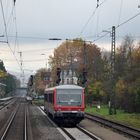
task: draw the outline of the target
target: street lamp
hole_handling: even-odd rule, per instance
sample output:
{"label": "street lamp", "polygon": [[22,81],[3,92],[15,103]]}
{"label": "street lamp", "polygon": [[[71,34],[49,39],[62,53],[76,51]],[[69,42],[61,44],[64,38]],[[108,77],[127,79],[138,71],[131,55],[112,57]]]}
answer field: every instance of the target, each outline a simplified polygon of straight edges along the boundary
{"label": "street lamp", "polygon": [[40,55],[44,55],[45,56],[46,66],[46,70],[48,68],[47,65],[47,55],[43,53]]}

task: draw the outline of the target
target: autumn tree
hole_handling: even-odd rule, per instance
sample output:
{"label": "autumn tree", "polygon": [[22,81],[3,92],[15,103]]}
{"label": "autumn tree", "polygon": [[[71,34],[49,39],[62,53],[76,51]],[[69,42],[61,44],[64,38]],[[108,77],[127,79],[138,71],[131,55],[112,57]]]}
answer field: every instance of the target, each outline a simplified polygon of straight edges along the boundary
{"label": "autumn tree", "polygon": [[140,107],[139,103],[137,102],[140,102],[139,95],[140,89],[139,91],[140,84],[140,80],[139,82],[140,77],[139,72],[140,74],[140,48],[139,43],[135,46],[133,42],[134,42],[132,38],[128,36],[127,35],[124,41],[118,49],[117,51],[116,62],[116,83],[116,87],[117,101],[118,107],[123,108],[125,111],[130,112],[138,112]]}
{"label": "autumn tree", "polygon": [[[82,40],[74,41],[76,40],[72,41],[68,41],[68,40],[64,42],[59,46],[59,47],[54,50],[54,55],[49,57],[49,63],[51,67],[52,75],[51,74],[54,83],[55,83],[56,75],[56,70],[59,66],[62,69],[64,69],[66,66],[71,65],[72,68],[75,62],[76,64],[77,62],[77,67],[79,67],[80,56],[81,48],[83,44],[83,41]],[[77,72],[79,70],[76,68],[73,69]]]}
{"label": "autumn tree", "polygon": [[33,83],[34,84],[30,85],[30,78],[28,82],[29,84],[28,85],[28,89],[29,95],[30,93],[32,97],[32,94],[43,95],[44,94],[44,90],[45,90],[47,84],[50,84],[47,82],[51,82],[49,81],[46,79],[45,80],[46,76],[46,72],[48,77],[49,76],[50,78],[50,71],[43,68],[42,68],[38,70],[34,76],[33,74]]}
{"label": "autumn tree", "polygon": [[[134,43],[133,45],[134,41],[131,36],[126,36],[124,39],[124,40],[120,46],[117,50],[116,59],[116,66],[115,70],[116,68],[116,73],[117,77],[122,76],[128,72],[130,72],[130,71],[132,67],[132,56],[134,45]],[[128,77],[126,78],[130,78],[129,76],[131,75],[127,75]]]}
{"label": "autumn tree", "polygon": [[49,60],[52,70],[52,76],[55,82],[56,71],[57,67],[60,67],[62,69],[69,65],[70,66],[71,66],[76,73],[78,78],[82,73],[83,68],[85,68],[88,74],[87,75],[89,81],[94,81],[98,80],[102,78],[102,72],[101,72],[103,67],[102,64],[101,52],[99,48],[94,44],[89,43],[84,41],[80,39],[76,39],[70,41],[68,40],[62,43],[59,47],[54,50],[54,54],[52,57],[51,55]]}
{"label": "autumn tree", "polygon": [[16,88],[20,86],[20,81],[13,75],[9,73],[8,74],[4,65],[3,61],[0,61],[0,85],[1,83],[0,90],[0,96],[4,97],[5,96],[11,96],[16,89]]}

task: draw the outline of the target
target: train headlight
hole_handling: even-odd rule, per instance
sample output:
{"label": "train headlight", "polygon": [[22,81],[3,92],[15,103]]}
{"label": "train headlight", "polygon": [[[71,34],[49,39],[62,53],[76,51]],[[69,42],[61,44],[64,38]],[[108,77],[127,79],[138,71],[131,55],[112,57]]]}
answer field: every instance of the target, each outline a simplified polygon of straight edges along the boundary
{"label": "train headlight", "polygon": [[78,109],[78,111],[81,111],[81,109]]}

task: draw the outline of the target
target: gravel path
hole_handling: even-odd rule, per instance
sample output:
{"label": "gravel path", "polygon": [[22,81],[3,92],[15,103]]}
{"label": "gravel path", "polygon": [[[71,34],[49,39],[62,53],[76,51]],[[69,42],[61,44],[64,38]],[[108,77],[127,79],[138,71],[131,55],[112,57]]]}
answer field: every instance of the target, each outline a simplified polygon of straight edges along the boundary
{"label": "gravel path", "polygon": [[36,106],[30,105],[29,108],[30,119],[32,130],[32,132],[33,140],[65,140],[64,136],[61,134],[60,133],[47,119]]}
{"label": "gravel path", "polygon": [[13,104],[10,104],[6,107],[1,110],[0,111],[0,131],[2,129],[9,117],[13,111],[16,107],[17,104],[15,103],[11,103]]}
{"label": "gravel path", "polygon": [[84,128],[88,130],[92,133],[96,135],[104,140],[132,140],[134,139],[125,136],[108,128],[108,129],[102,126],[101,125],[87,119],[84,119],[79,125]]}

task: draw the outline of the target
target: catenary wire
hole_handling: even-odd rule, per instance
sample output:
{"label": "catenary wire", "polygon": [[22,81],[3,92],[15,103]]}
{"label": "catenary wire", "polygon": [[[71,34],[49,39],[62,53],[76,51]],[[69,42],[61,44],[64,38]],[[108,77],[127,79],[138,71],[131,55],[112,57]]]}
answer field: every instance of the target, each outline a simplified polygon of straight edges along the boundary
{"label": "catenary wire", "polygon": [[123,22],[117,26],[115,27],[118,28],[123,25],[127,23],[135,18],[140,15],[140,12],[130,18]]}
{"label": "catenary wire", "polygon": [[123,0],[121,0],[120,8],[118,20],[118,24],[119,26],[120,22],[122,11],[123,4]]}
{"label": "catenary wire", "polygon": [[[122,26],[135,18],[140,15],[140,12],[136,14],[130,18],[121,23],[117,26],[116,25],[116,29]],[[95,42],[103,38],[110,33],[108,32],[98,38],[92,41]],[[102,30],[102,32],[100,34],[104,32]]]}
{"label": "catenary wire", "polygon": [[5,18],[4,11],[3,7],[2,0],[0,0],[2,12],[3,19],[4,23],[5,31],[6,38],[6,42],[10,50],[18,64],[20,68],[21,68],[20,64],[12,49],[9,43],[8,36],[7,27]]}
{"label": "catenary wire", "polygon": [[92,14],[91,15],[88,19],[84,26],[83,27],[79,35],[79,37],[80,37],[82,33],[83,33],[87,26],[90,21],[95,14],[98,8],[106,1],[108,0],[105,0],[97,6],[96,7]]}

